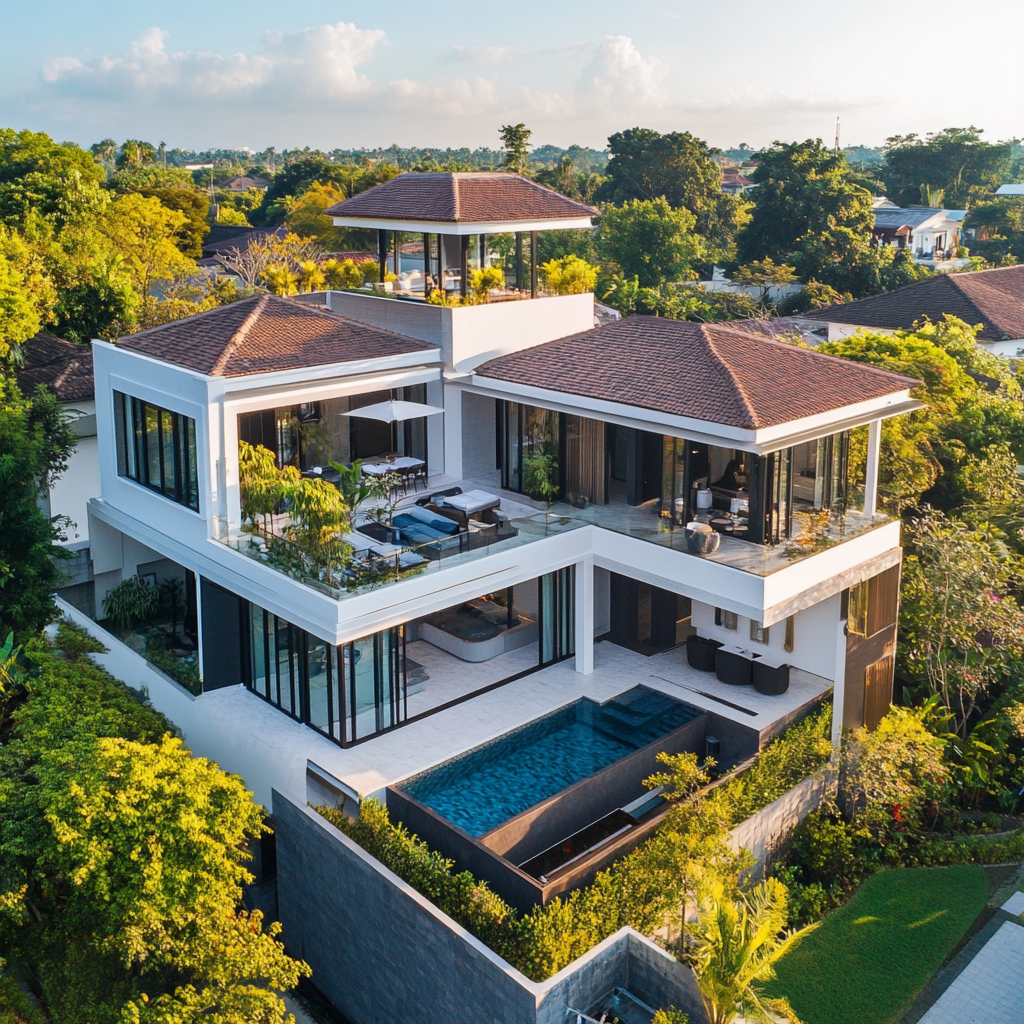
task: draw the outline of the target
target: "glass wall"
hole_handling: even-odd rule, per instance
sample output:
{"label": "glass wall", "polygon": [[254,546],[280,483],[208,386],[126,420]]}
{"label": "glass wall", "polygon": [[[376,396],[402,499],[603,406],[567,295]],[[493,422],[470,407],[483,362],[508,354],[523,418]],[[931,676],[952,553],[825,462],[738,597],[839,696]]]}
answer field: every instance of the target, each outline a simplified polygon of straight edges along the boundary
{"label": "glass wall", "polygon": [[195,420],[115,391],[115,430],[119,475],[129,478],[166,497],[195,511],[199,508]]}
{"label": "glass wall", "polygon": [[557,498],[562,494],[562,468],[564,461],[562,446],[562,414],[553,411],[513,402],[501,402],[499,414],[499,445],[501,450],[502,487],[521,492],[538,499]]}
{"label": "glass wall", "polygon": [[539,657],[541,666],[548,665],[575,654],[575,565],[540,577],[540,602],[539,629],[540,645]]}

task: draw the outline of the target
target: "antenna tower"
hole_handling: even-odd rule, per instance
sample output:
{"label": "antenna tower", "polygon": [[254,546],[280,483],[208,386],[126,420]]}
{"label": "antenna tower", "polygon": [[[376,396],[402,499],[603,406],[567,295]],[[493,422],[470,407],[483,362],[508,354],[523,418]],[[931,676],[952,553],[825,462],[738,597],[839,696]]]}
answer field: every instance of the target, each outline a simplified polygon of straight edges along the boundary
{"label": "antenna tower", "polygon": [[835,142],[835,155],[839,156],[840,148],[840,119],[837,115],[836,129]]}

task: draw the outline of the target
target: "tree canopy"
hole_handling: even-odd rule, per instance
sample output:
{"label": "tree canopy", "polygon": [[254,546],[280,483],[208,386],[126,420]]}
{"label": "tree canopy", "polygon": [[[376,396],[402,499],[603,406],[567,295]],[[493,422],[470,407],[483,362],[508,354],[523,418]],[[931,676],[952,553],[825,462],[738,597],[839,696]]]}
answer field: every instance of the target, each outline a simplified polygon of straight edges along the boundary
{"label": "tree canopy", "polygon": [[722,168],[715,158],[719,151],[688,132],[674,132],[663,135],[651,129],[634,128],[613,135],[608,139],[611,156],[607,168],[607,177],[595,194],[596,200],[620,205],[631,200],[653,200],[663,196],[672,209],[685,209],[694,216],[693,230],[703,238],[706,249],[705,258],[709,263],[730,259],[736,233],[746,221],[747,201],[722,191]]}
{"label": "tree canopy", "polygon": [[1013,153],[1013,142],[988,143],[981,138],[983,130],[972,125],[966,128],[948,128],[928,135],[923,139],[914,133],[890,137],[885,142],[885,162],[881,172],[889,198],[901,206],[933,204],[926,201],[928,192],[941,192],[941,203],[947,208],[970,209],[983,199],[991,196],[997,186],[1010,178]]}

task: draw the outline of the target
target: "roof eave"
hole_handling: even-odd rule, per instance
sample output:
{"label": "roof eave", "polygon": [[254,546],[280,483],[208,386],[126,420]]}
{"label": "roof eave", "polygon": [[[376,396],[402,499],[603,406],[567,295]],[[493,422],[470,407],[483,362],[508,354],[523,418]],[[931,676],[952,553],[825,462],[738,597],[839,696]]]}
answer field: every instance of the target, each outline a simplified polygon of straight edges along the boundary
{"label": "roof eave", "polygon": [[345,216],[332,216],[334,226],[369,229],[403,231],[419,233],[436,233],[460,236],[526,231],[575,230],[593,227],[591,215],[530,220],[487,221],[465,222]]}

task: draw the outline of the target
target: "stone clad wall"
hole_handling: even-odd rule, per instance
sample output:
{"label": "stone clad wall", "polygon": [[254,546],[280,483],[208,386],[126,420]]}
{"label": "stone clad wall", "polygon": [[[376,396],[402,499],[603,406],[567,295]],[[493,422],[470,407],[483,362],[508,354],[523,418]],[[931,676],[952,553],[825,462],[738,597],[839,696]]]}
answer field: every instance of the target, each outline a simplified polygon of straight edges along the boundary
{"label": "stone clad wall", "polygon": [[640,999],[658,1007],[673,1005],[691,1014],[691,1024],[707,1024],[691,971],[637,932],[624,927],[551,978],[538,984],[527,979],[308,807],[275,792],[272,799],[278,862],[278,902],[283,940],[290,953],[310,963],[315,985],[355,1024],[442,1024],[565,1024],[567,1006],[586,1010],[617,985],[626,988]]}

